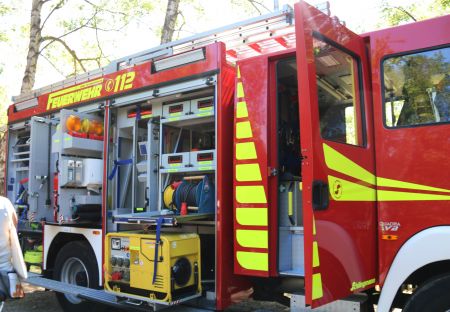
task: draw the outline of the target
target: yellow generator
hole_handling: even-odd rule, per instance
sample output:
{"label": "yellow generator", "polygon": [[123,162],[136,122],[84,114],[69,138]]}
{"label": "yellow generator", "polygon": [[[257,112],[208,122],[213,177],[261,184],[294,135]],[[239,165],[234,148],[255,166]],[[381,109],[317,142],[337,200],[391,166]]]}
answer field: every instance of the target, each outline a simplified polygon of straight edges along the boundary
{"label": "yellow generator", "polygon": [[106,290],[114,293],[118,296],[126,297],[148,301],[160,301],[168,303],[201,293],[200,252],[200,240],[198,235],[193,233],[162,233],[158,244],[155,233],[146,234],[133,232],[122,232],[120,233],[110,233],[106,236],[105,253],[105,286]]}

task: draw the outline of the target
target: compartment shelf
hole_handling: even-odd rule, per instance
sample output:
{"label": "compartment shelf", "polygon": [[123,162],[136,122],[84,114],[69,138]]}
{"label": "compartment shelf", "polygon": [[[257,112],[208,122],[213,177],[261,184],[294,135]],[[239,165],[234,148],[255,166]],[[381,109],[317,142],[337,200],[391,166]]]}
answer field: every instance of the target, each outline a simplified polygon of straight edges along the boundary
{"label": "compartment shelf", "polygon": [[215,215],[211,213],[194,213],[183,216],[181,215],[168,214],[164,215],[159,214],[161,211],[155,211],[151,212],[147,212],[130,214],[121,214],[113,216],[113,222],[120,224],[143,224],[156,225],[157,220],[163,216],[164,220],[163,226],[167,226],[171,227],[183,224],[211,225],[215,225],[215,221],[205,220],[210,218]]}
{"label": "compartment shelf", "polygon": [[30,145],[30,143],[25,143],[27,144],[18,144],[12,147],[14,148],[29,147]]}
{"label": "compartment shelf", "polygon": [[30,151],[25,151],[23,152],[15,152],[14,151],[13,156],[28,155],[30,154]]}
{"label": "compartment shelf", "polygon": [[210,115],[203,116],[193,115],[195,114],[189,115],[185,115],[177,117],[173,117],[169,118],[161,119],[161,123],[165,125],[168,125],[176,127],[184,127],[206,123],[211,123],[215,121],[215,117],[214,112],[210,112],[212,113],[207,113]]}
{"label": "compartment shelf", "polygon": [[217,169],[215,165],[207,165],[209,166],[189,167],[172,168],[164,169],[160,169],[160,172],[163,174],[184,173],[207,172],[213,172]]}
{"label": "compartment shelf", "polygon": [[11,160],[12,163],[16,163],[21,162],[28,161],[31,159],[29,158],[22,158],[20,159],[15,159]]}
{"label": "compartment shelf", "polygon": [[21,172],[30,170],[29,169],[29,167],[19,167],[14,170],[17,172]]}
{"label": "compartment shelf", "polygon": [[66,133],[64,133],[62,140],[62,148],[64,153],[77,155],[84,156],[100,157],[103,150],[103,141],[84,138],[80,138],[72,136]]}

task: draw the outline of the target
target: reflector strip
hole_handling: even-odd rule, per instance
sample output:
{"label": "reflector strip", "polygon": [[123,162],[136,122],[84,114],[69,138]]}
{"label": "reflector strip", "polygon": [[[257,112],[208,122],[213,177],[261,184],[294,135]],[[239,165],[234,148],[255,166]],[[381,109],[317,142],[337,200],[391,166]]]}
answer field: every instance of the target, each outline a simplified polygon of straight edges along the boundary
{"label": "reflector strip", "polygon": [[343,173],[352,177],[373,185],[375,184],[375,176],[371,173],[365,169],[349,159],[326,144],[323,144],[323,148],[327,167],[338,172]]}
{"label": "reflector strip", "polygon": [[376,190],[366,186],[329,175],[328,178],[329,188],[329,192],[332,198],[337,201],[376,201]]}
{"label": "reflector strip", "polygon": [[288,214],[289,216],[293,216],[293,192],[289,191],[291,192],[288,192]]}
{"label": "reflector strip", "polygon": [[256,226],[268,226],[267,208],[236,208],[236,218],[237,222],[241,225]]}
{"label": "reflector strip", "polygon": [[312,279],[312,300],[315,300],[320,298],[323,296],[322,283],[321,274],[319,273],[315,273],[317,274],[313,274]]}
{"label": "reflector strip", "polygon": [[[323,144],[324,155],[326,164],[328,168],[347,175],[370,184],[385,187],[400,188],[416,190],[440,192],[450,193],[450,190],[442,188],[391,179],[381,177],[377,177],[342,154],[332,148],[326,144]],[[415,193],[388,191],[377,190],[378,196],[378,200],[394,201],[407,200],[450,200],[450,195],[442,195],[420,196],[414,196]],[[414,194],[410,198],[407,194]],[[381,200],[380,196],[386,198]],[[399,193],[397,197],[394,193]],[[429,194],[422,194],[425,195],[431,195]]]}
{"label": "reflector strip", "polygon": [[[262,274],[253,271],[267,272],[269,268],[268,248],[269,244],[268,229],[254,228],[255,226],[268,226],[268,211],[267,206],[262,208],[256,207],[259,204],[267,204],[267,198],[260,164],[257,156],[256,147],[256,143],[253,137],[252,123],[249,119],[248,108],[244,96],[243,82],[239,80],[236,85],[236,97],[241,100],[236,102],[235,113],[238,121],[235,124],[235,135],[234,139],[235,147],[234,174],[234,185],[235,189],[234,196],[235,221],[234,234],[234,249],[236,260],[235,272],[247,275],[258,275]],[[267,252],[256,252],[242,251],[243,248],[257,248],[262,251]],[[240,70],[238,66],[237,71],[238,80],[240,77]],[[252,181],[254,185],[241,185]],[[243,160],[254,160],[250,162],[243,163]],[[241,204],[248,206],[241,209]],[[240,142],[244,138],[248,142]]]}
{"label": "reflector strip", "polygon": [[314,216],[313,218],[313,235],[316,235],[316,229]]}
{"label": "reflector strip", "polygon": [[255,248],[268,248],[268,234],[267,230],[237,230],[236,233],[236,238],[238,242],[242,247]]}
{"label": "reflector strip", "polygon": [[236,180],[241,182],[244,181],[261,181],[262,179],[259,164],[255,163],[256,164],[244,164],[236,165]]}
{"label": "reflector strip", "polygon": [[450,200],[450,195],[427,194],[421,193],[406,192],[394,191],[378,190],[377,193],[378,197],[378,201],[436,201],[443,200],[447,201]]}
{"label": "reflector strip", "polygon": [[250,123],[249,121],[246,121],[242,122],[237,122],[236,125],[236,137],[237,139],[252,138],[253,136],[253,135]]}
{"label": "reflector strip", "polygon": [[238,260],[239,265],[245,269],[252,270],[264,271],[268,271],[268,253],[248,252],[238,251],[236,254],[237,262]]}
{"label": "reflector strip", "polygon": [[320,266],[319,256],[318,249],[318,245],[316,241],[314,241],[313,244],[313,260],[312,265],[313,267],[317,267]]}
{"label": "reflector strip", "polygon": [[237,96],[238,98],[242,98],[244,97],[244,93],[243,86],[242,82],[238,82],[237,85]]}
{"label": "reflector strip", "polygon": [[439,188],[423,185],[412,183],[406,182],[390,179],[379,177],[377,177],[377,185],[380,186],[386,187],[401,188],[419,190],[434,191],[450,193],[450,190]]}
{"label": "reflector strip", "polygon": [[267,203],[267,201],[264,188],[263,186],[236,186],[236,191],[235,193],[237,202],[242,203]]}
{"label": "reflector strip", "polygon": [[255,144],[252,142],[246,142],[244,143],[236,143],[236,158],[237,160],[256,159],[257,157],[256,153]]}
{"label": "reflector strip", "polygon": [[237,118],[243,118],[248,117],[248,113],[247,106],[245,101],[241,102],[237,102],[236,115]]}

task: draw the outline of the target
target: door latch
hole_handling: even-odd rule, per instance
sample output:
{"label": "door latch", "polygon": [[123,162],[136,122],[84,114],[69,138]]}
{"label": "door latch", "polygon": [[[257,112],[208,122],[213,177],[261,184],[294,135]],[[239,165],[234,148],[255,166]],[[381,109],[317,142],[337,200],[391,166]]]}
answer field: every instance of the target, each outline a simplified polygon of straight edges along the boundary
{"label": "door latch", "polygon": [[329,189],[328,184],[322,181],[316,180],[317,181],[313,181],[312,194],[312,205],[314,210],[324,210],[328,208],[329,202]]}

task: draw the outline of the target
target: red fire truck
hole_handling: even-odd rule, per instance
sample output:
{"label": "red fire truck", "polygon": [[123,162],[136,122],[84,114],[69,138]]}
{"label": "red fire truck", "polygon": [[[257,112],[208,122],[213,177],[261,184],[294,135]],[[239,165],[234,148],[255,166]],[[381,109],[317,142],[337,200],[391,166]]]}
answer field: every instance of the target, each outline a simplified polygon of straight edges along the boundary
{"label": "red fire truck", "polygon": [[374,303],[381,312],[397,307],[407,311],[444,311],[450,309],[450,247],[450,115],[450,15],[434,19],[358,35],[347,29],[338,19],[302,1],[282,10],[161,46],[114,61],[110,65],[15,98],[8,111],[9,119],[6,193],[18,210],[20,235],[27,264],[41,267],[43,275],[31,275],[28,282],[58,291],[57,298],[66,311],[97,310],[89,301],[141,310],[158,309],[184,304],[221,310],[242,299],[249,298],[287,302],[295,312],[316,307],[318,311],[372,311]]}

